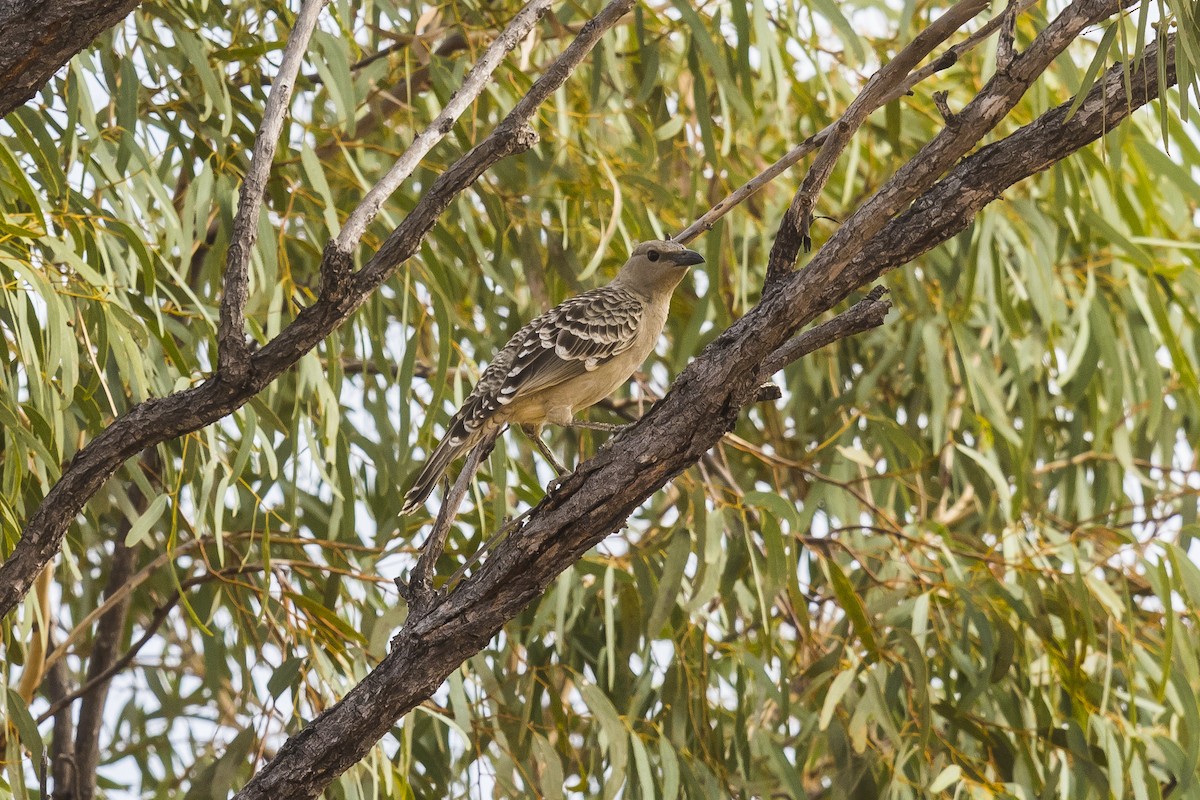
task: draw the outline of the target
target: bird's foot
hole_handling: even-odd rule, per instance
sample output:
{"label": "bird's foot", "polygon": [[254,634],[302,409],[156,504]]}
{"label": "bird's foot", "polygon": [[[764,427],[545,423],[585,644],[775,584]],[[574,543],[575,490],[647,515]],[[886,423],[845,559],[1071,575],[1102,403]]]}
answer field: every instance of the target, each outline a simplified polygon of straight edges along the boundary
{"label": "bird's foot", "polygon": [[568,474],[571,470],[564,466],[553,453],[548,446],[541,438],[537,430],[531,426],[523,425],[522,430],[529,437],[543,457],[544,457],[560,477]]}

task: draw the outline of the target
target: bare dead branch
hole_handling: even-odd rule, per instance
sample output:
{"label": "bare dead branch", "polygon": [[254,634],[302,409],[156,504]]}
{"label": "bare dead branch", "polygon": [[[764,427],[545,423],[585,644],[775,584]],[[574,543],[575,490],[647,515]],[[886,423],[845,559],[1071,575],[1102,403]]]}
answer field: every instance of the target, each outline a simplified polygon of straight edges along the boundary
{"label": "bare dead branch", "polygon": [[[550,9],[551,0],[530,0],[489,47],[464,79],[462,85],[427,128],[421,131],[380,181],[375,184],[345,221],[333,245],[342,253],[350,254],[359,245],[367,227],[374,219],[382,205],[411,174],[429,151],[449,133],[455,122],[486,88],[492,74],[507,54],[526,38],[534,26]],[[323,279],[323,291],[331,291],[341,283],[341,275],[325,275]],[[342,264],[342,259],[330,259],[327,264]]]}
{"label": "bare dead branch", "polygon": [[329,0],[304,0],[288,40],[278,74],[273,82],[255,138],[249,167],[243,180],[226,260],[218,332],[218,374],[234,385],[244,380],[249,364],[245,328],[245,308],[248,298],[248,266],[258,235],[258,224],[267,181],[303,57],[320,13]]}
{"label": "bare dead branch", "polygon": [[421,554],[407,584],[397,577],[396,586],[410,607],[409,616],[424,614],[437,598],[431,583],[436,563],[442,554],[450,526],[457,513],[481,462],[491,450],[495,442],[498,431],[482,441],[472,449],[454,484],[441,503],[434,525],[427,538]]}
{"label": "bare dead branch", "polygon": [[488,552],[501,542],[508,533],[523,523],[526,518],[533,512],[534,508],[530,507],[520,514],[508,520],[485,542],[480,546],[478,550],[467,559],[446,582],[445,586],[447,590],[452,589],[459,582],[469,569],[473,566]]}

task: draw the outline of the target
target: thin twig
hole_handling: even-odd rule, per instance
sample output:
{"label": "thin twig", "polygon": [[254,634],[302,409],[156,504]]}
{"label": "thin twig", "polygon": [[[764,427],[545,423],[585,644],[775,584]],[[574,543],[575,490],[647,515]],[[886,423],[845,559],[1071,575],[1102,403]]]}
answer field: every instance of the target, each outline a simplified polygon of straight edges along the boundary
{"label": "thin twig", "polygon": [[266,185],[300,66],[320,13],[329,0],[304,0],[288,40],[278,74],[272,85],[254,141],[250,165],[243,180],[226,260],[218,332],[218,374],[236,384],[249,373],[248,349],[245,336],[245,308],[248,298],[248,265],[258,236],[258,224]]}
{"label": "thin twig", "polygon": [[[347,140],[337,137],[319,146],[316,151],[317,156],[323,160],[333,155],[340,147],[363,147],[381,126],[397,111],[411,104],[413,98],[429,89],[431,84],[431,58],[413,71],[405,70],[391,85],[375,87],[367,96],[368,113],[358,120],[351,138]],[[432,52],[432,57],[447,58],[469,47],[468,37],[462,31],[453,31]]]}
{"label": "thin twig", "polygon": [[948,92],[944,91],[933,92],[932,97],[935,107],[942,118],[947,127],[955,125],[955,116],[948,103]]}
{"label": "thin twig", "polygon": [[400,264],[414,253],[420,240],[412,237],[413,228],[424,223],[419,213],[423,205],[438,212],[448,204],[447,191],[461,181],[463,175],[473,178],[502,157],[527,150],[537,142],[538,136],[528,123],[544,101],[560,87],[592,50],[604,34],[626,15],[635,4],[636,0],[612,0],[582,27],[579,34],[548,67],[489,136],[461,158],[432,184],[418,205],[398,228],[391,233],[375,254],[355,276],[354,292],[364,295],[373,290],[391,275]]}
{"label": "thin twig", "polygon": [[151,619],[143,629],[143,635],[122,655],[72,693],[60,697],[53,702],[51,706],[35,720],[39,724],[57,713],[76,700],[87,695],[97,686],[111,678],[131,663],[141,649],[151,640],[182,598],[183,592],[195,586],[215,579],[220,580],[237,575],[260,571],[264,568],[262,564],[249,564],[218,571],[202,574],[183,581],[170,598],[156,609]]}
{"label": "thin twig", "polygon": [[509,520],[478,549],[450,578],[445,584],[447,591],[451,590],[470,568],[474,565],[489,551],[496,545],[500,543],[506,535],[516,528],[535,510],[536,506],[529,506],[524,512]]}
{"label": "thin twig", "polygon": [[[405,49],[411,46],[413,42],[423,37],[417,35],[395,40],[392,44],[362,58],[348,67],[352,73],[360,70],[379,60],[386,58],[401,50]],[[315,84],[323,84],[323,79],[318,72],[303,74],[305,79]]]}
{"label": "thin twig", "polygon": [[443,499],[437,517],[417,562],[410,574],[407,585],[400,579],[396,579],[396,585],[402,596],[412,609],[412,613],[422,614],[434,599],[432,579],[436,563],[442,554],[450,526],[469,488],[470,483],[483,458],[491,450],[499,431],[495,431],[479,443],[471,452],[450,491]]}

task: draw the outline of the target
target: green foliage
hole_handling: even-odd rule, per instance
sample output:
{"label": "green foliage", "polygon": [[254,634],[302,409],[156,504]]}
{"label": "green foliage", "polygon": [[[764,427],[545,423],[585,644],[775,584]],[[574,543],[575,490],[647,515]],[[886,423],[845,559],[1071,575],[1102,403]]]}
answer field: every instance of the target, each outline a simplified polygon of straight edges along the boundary
{"label": "green foliage", "polygon": [[[1145,4],[1074,45],[1015,110],[1000,136],[1068,98],[1122,54],[1138,55],[1161,14],[1179,21],[1183,92],[1008,193],[960,236],[887,279],[895,309],[884,328],[817,353],[778,376],[785,398],[751,410],[723,445],[636,511],[627,528],[581,561],[330,790],[334,797],[953,797],[1200,798],[1200,654],[1196,552],[1200,260],[1195,107],[1200,45],[1192,4]],[[159,609],[182,598],[110,693],[100,773],[132,797],[222,796],[377,663],[405,612],[390,579],[409,567],[424,519],[399,519],[403,490],[489,356],[530,316],[609,275],[636,240],[673,234],[844,109],[869,73],[941,10],[936,4],[818,3],[642,4],[537,116],[540,146],[500,164],[453,204],[414,259],[339,332],[240,412],[124,467],[73,526],[54,575],[51,637],[78,687],[115,540],[138,552],[123,649],[139,639]],[[0,518],[4,554],[72,454],[138,401],[194,385],[212,370],[221,276],[240,179],[293,12],[284,3],[146,3],[0,126]],[[458,86],[469,64],[520,6],[515,0],[412,6],[384,0],[339,0],[321,20],[268,188],[247,313],[253,339],[266,343],[313,300],[321,248],[358,200]],[[729,215],[698,243],[709,265],[678,292],[664,346],[634,388],[594,415],[615,421],[666,389],[673,374],[757,300],[771,238],[799,177],[792,173]],[[871,118],[844,155],[822,199],[815,246],[942,126],[930,94],[944,89],[953,108],[969,100],[994,67],[989,43]],[[560,4],[369,229],[365,259],[446,165],[489,132],[597,5]],[[518,508],[539,498],[550,474],[524,438],[512,433],[488,460],[438,569],[448,577]],[[15,688],[33,651],[35,601],[4,634],[5,681]],[[10,690],[8,750],[36,748],[24,702]],[[550,440],[569,460],[593,453],[601,437],[557,431]],[[1016,26],[1018,49],[1045,26],[1048,12],[1036,5]],[[14,767],[1,791],[26,792]]]}

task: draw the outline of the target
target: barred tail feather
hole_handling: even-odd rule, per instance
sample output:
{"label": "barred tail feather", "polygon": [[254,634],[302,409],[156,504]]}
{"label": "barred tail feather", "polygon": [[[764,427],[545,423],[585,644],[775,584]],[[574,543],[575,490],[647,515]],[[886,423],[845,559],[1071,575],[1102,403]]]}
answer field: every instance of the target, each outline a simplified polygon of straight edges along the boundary
{"label": "barred tail feather", "polygon": [[404,516],[418,510],[431,493],[441,476],[452,461],[470,450],[476,443],[477,437],[459,438],[449,431],[446,436],[433,451],[415,482],[405,495],[405,502],[401,512]]}

